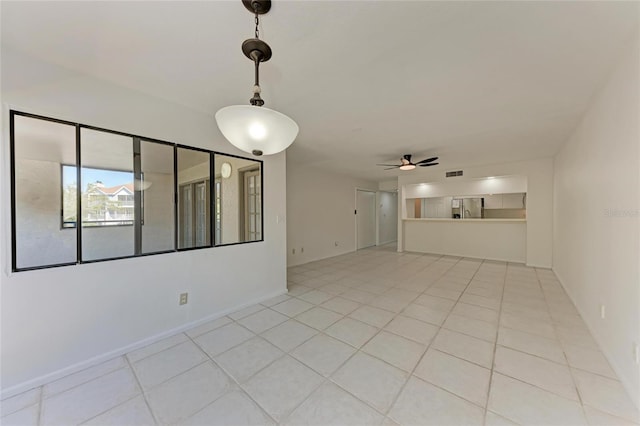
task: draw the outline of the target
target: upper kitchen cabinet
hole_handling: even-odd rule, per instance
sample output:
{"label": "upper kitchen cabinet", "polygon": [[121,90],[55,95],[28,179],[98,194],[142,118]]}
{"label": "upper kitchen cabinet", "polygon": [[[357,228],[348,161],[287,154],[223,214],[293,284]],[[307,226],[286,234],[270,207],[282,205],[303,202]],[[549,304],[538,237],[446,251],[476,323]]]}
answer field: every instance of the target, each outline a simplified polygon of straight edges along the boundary
{"label": "upper kitchen cabinet", "polygon": [[491,194],[493,195],[488,195],[484,196],[484,208],[487,209],[501,209],[503,204],[503,194]]}
{"label": "upper kitchen cabinet", "polygon": [[524,209],[525,207],[526,194],[520,193],[514,193],[510,194],[502,194],[502,209]]}
{"label": "upper kitchen cabinet", "polygon": [[507,193],[501,194],[484,195],[484,209],[522,209],[526,208],[526,193]]}

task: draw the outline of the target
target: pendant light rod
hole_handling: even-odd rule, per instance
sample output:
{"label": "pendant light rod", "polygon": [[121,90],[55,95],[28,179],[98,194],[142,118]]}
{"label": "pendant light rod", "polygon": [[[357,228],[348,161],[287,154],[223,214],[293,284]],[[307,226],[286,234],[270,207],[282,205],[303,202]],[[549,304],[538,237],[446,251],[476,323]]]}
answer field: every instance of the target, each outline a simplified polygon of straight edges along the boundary
{"label": "pendant light rod", "polygon": [[243,0],[243,5],[255,14],[255,25],[254,38],[245,40],[242,45],[242,50],[246,57],[254,62],[254,79],[253,96],[250,100],[251,105],[260,107],[264,105],[264,101],[260,96],[261,90],[259,80],[259,67],[261,62],[266,62],[271,58],[272,52],[267,43],[259,39],[259,15],[267,13],[271,6],[271,0]]}

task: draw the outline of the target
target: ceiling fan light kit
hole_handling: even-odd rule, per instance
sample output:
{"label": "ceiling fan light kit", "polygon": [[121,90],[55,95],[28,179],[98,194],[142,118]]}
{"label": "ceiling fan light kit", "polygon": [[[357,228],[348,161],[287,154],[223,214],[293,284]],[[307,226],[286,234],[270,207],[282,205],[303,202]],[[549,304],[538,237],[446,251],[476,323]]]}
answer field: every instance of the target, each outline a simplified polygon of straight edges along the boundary
{"label": "ceiling fan light kit", "polygon": [[254,62],[255,77],[253,89],[253,96],[250,100],[250,105],[235,105],[222,108],[216,113],[215,117],[218,127],[228,141],[241,150],[257,156],[274,154],[283,151],[292,144],[299,132],[299,127],[291,118],[277,111],[262,107],[265,101],[260,97],[261,90],[259,82],[259,69],[260,63],[268,61],[272,55],[272,51],[268,44],[259,38],[259,16],[268,12],[271,7],[271,0],[242,0],[243,4],[251,13],[255,14],[255,37],[245,40],[242,44],[242,50],[245,56]]}
{"label": "ceiling fan light kit", "polygon": [[398,165],[388,164],[376,164],[379,166],[388,166],[385,170],[398,169],[406,171],[414,170],[417,166],[422,167],[426,167],[438,165],[440,163],[435,163],[434,161],[438,160],[438,157],[433,157],[422,160],[415,163],[411,162],[412,154],[406,154],[400,159],[402,163]]}

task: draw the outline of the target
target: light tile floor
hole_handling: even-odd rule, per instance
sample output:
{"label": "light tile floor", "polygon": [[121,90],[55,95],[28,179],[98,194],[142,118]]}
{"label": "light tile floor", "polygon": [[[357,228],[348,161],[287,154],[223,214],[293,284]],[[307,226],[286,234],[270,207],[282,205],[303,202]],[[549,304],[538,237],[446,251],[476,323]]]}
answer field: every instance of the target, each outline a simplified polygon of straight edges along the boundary
{"label": "light tile floor", "polygon": [[552,271],[501,262],[395,252],[395,246],[384,246],[289,268],[289,294],[255,305],[112,360],[2,401],[2,425],[142,425],[165,424],[204,425],[379,425],[620,425],[637,423],[640,416]]}

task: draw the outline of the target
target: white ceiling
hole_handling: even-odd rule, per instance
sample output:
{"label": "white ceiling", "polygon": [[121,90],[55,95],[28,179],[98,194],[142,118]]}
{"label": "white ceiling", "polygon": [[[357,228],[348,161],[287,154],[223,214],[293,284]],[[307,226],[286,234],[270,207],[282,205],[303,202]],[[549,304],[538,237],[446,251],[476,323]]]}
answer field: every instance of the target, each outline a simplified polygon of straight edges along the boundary
{"label": "white ceiling", "polygon": [[[391,1],[295,1],[275,0],[271,12],[262,18],[261,37],[273,47],[274,57],[260,68],[265,105],[293,117],[300,126],[300,135],[288,152],[288,161],[375,180],[395,177],[399,171],[384,171],[375,163],[394,161],[407,152],[414,154],[414,161],[433,155],[440,155],[440,169],[469,165],[552,156],[576,126],[590,99],[612,69],[631,37],[637,37],[640,2],[445,2]],[[223,106],[248,102],[253,80],[253,65],[240,52],[241,41],[253,35],[253,17],[238,1],[107,2],[2,2],[2,43],[45,60],[203,111],[212,116]]]}

